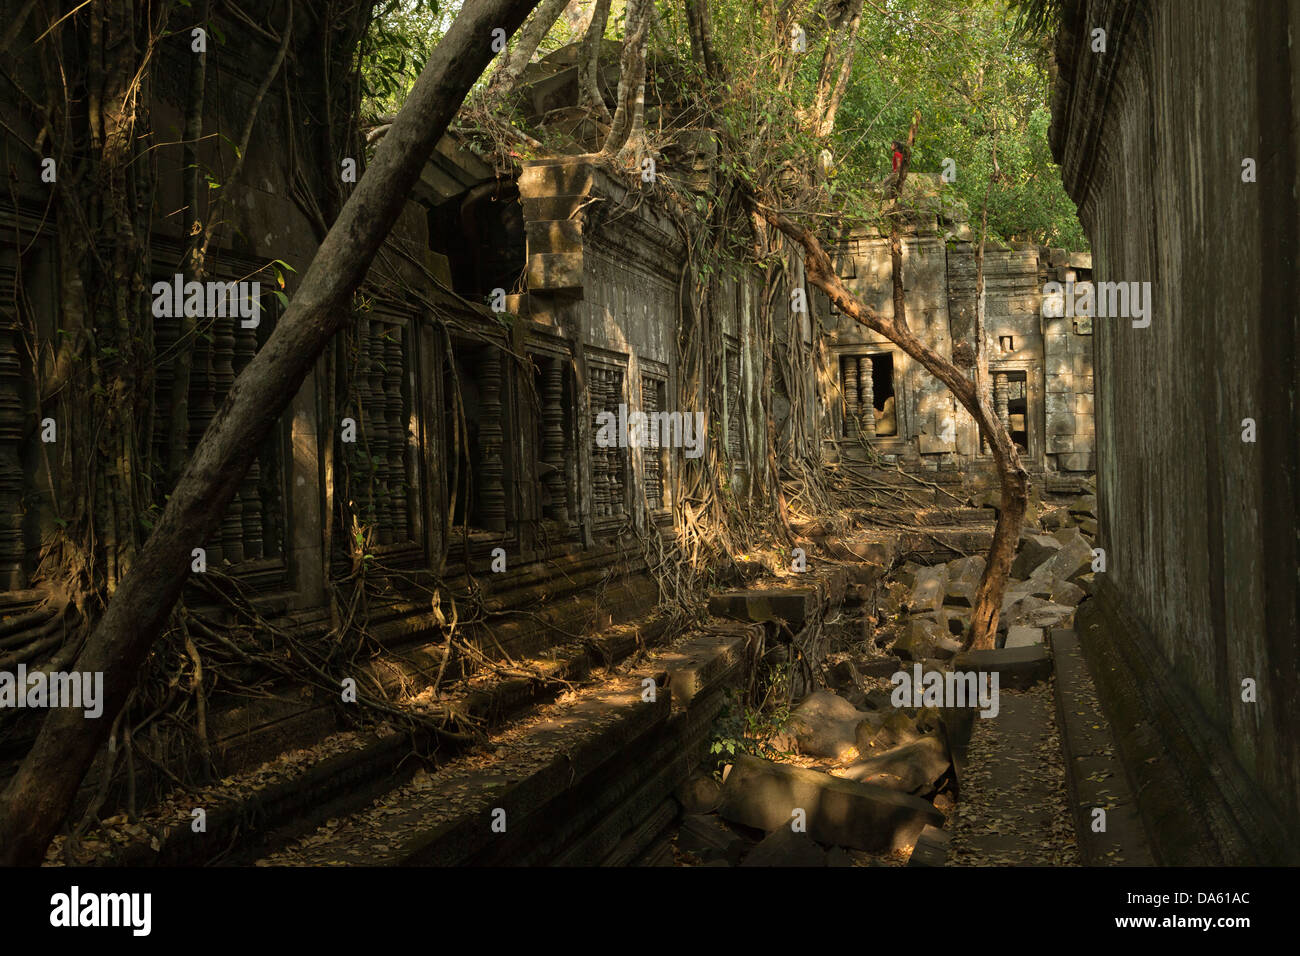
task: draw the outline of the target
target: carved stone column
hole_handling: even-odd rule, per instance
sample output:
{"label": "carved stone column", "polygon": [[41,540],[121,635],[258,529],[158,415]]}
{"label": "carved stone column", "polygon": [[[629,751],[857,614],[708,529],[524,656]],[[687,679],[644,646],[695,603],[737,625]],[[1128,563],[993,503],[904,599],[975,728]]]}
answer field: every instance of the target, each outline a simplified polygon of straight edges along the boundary
{"label": "carved stone column", "polygon": [[[234,381],[234,364],[236,344],[235,328],[239,318],[218,316],[212,320],[212,391],[215,404],[223,403]],[[240,494],[235,494],[222,517],[221,530],[223,557],[234,565],[245,560],[243,541],[243,505]]]}
{"label": "carved stone column", "polygon": [[544,480],[549,498],[549,504],[545,515],[564,527],[568,525],[567,493],[565,477],[563,387],[563,362],[559,359],[545,360],[542,386],[543,462],[549,469]]}
{"label": "carved stone column", "polygon": [[606,400],[606,371],[599,368],[592,368],[589,390],[593,423],[592,469],[593,489],[593,516],[597,518],[607,517],[611,512],[610,490],[608,478],[608,457],[610,449],[600,443],[601,425],[599,417],[601,413],[609,411]]}
{"label": "carved stone column", "polygon": [[390,327],[384,343],[384,389],[387,400],[386,416],[389,452],[387,484],[391,501],[389,512],[393,541],[403,542],[409,539],[407,489],[407,454],[408,450],[405,405],[403,394],[404,357],[402,347],[402,326],[395,324]]}
{"label": "carved stone column", "polygon": [[997,416],[1009,436],[1010,432],[1009,405],[1009,389],[1008,376],[1004,373],[994,373],[994,403]]}
{"label": "carved stone column", "polygon": [[874,438],[876,433],[872,365],[872,359],[868,356],[862,356],[857,360],[859,372],[858,378],[861,415],[861,428],[865,437]]}
{"label": "carved stone column", "polygon": [[374,540],[380,545],[392,544],[391,501],[388,486],[390,446],[387,424],[383,336],[387,326],[372,314],[369,322],[365,341],[367,361],[366,370],[369,386],[370,400],[366,407],[365,440],[369,454],[373,493]]}
{"label": "carved stone column", "polygon": [[846,357],[842,362],[845,404],[844,409],[845,433],[847,437],[852,438],[858,435],[857,418],[859,406],[858,365],[856,357]]}
{"label": "carved stone column", "polygon": [[[249,470],[241,484],[238,495],[242,510],[242,523],[243,555],[245,560],[255,560],[263,557],[263,507],[261,499],[261,473],[258,459],[254,458]],[[235,328],[234,365],[236,373],[241,373],[255,355],[257,346],[256,329],[241,327]]]}
{"label": "carved stone column", "polygon": [[[23,474],[20,456],[20,445],[24,418],[21,397],[21,370],[18,347],[21,333],[16,321],[6,313],[0,312],[0,590],[17,590],[26,586],[23,569],[24,545],[22,535],[23,506],[22,502]],[[11,288],[13,272],[0,269],[0,290]]]}
{"label": "carved stone column", "polygon": [[[607,450],[607,462],[610,488],[611,514],[618,516],[625,513],[625,466],[627,450],[616,445]],[[622,388],[623,374],[618,371],[610,371],[606,382],[607,408],[617,416],[617,406],[622,400]]]}
{"label": "carved stone column", "polygon": [[506,514],[504,484],[502,406],[502,371],[500,351],[493,344],[484,348],[480,374],[482,416],[479,434],[482,458],[480,470],[480,514],[484,528],[494,531],[504,531],[506,527]]}

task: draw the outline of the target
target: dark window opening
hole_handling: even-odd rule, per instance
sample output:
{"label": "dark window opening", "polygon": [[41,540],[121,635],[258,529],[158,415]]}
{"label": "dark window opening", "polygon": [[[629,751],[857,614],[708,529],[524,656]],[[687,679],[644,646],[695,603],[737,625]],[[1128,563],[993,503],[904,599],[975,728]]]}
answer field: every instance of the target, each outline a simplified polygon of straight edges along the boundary
{"label": "dark window opening", "polygon": [[505,503],[502,450],[504,431],[500,350],[492,346],[469,348],[460,346],[451,357],[444,358],[442,437],[449,512],[453,531],[467,525],[471,531],[500,532],[505,530]]}
{"label": "dark window opening", "polygon": [[898,435],[896,402],[894,384],[894,366],[892,353],[881,353],[871,356],[872,368],[873,397],[877,435],[884,438]]}
{"label": "dark window opening", "polygon": [[472,190],[433,209],[428,213],[429,243],[431,250],[445,256],[455,292],[470,298],[486,298],[496,288],[504,288],[508,294],[515,291],[526,262],[526,240],[522,210],[515,190],[508,187],[499,192]]}
{"label": "dark window opening", "polygon": [[893,353],[881,353],[845,356],[840,358],[840,383],[844,402],[842,431],[843,437],[855,437],[860,434],[878,437],[892,437],[898,435]]}
{"label": "dark window opening", "polygon": [[1013,441],[1024,453],[1028,448],[1028,439],[1027,372],[1006,372],[1007,384],[1007,427]]}

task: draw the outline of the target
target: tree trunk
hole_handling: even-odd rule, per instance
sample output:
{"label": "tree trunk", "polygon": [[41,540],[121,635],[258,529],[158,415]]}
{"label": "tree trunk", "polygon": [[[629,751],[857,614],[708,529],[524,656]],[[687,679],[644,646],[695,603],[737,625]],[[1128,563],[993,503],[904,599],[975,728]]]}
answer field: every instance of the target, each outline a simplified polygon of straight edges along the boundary
{"label": "tree trunk", "polygon": [[513,33],[536,5],[538,0],[481,0],[466,5],[434,52],[372,161],[318,250],[298,291],[269,339],[235,381],[175,487],[155,529],[114,594],[72,669],[104,674],[102,717],[88,721],[78,709],[55,709],[45,718],[38,736],[0,802],[0,864],[36,864],[70,808],[79,785],[136,682],[139,668],[166,622],[188,576],[192,551],[211,536],[264,440],[333,336],[349,321],[349,301],[402,208],[424,164],[472,85],[492,59],[492,32],[499,27]]}
{"label": "tree trunk", "polygon": [[608,19],[611,0],[596,0],[591,20],[582,42],[579,65],[579,105],[594,111],[600,120],[608,124],[613,122],[598,86],[599,62],[603,38]]}
{"label": "tree trunk", "polygon": [[653,0],[629,0],[627,9],[626,32],[620,63],[620,73],[616,109],[608,136],[601,150],[610,156],[620,152],[632,142],[634,130],[643,117],[646,48],[648,40],[650,17],[653,11]]}
{"label": "tree trunk", "polygon": [[723,77],[721,66],[713,50],[711,22],[706,0],[684,0],[693,57],[703,68],[707,78],[719,82]]}
{"label": "tree trunk", "polygon": [[532,58],[542,41],[568,4],[568,0],[541,0],[540,4],[525,28],[521,31],[514,49],[493,76],[490,86],[490,95],[494,97],[505,97],[514,91],[520,77]]}

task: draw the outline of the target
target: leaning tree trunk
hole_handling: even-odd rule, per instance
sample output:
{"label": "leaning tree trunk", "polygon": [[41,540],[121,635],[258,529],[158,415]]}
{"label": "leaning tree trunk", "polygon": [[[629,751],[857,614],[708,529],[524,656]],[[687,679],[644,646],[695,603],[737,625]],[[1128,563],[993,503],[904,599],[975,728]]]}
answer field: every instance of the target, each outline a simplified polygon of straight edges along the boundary
{"label": "leaning tree trunk", "polygon": [[494,29],[516,30],[538,0],[479,0],[467,3],[434,52],[370,164],[318,250],[299,289],[270,337],[236,380],[177,483],[157,525],[126,574],[72,669],[104,673],[102,717],[90,721],[73,708],[52,710],[0,802],[0,864],[36,864],[71,806],[81,781],[127,699],[142,664],[166,622],[188,576],[192,550],[211,535],[247,473],[256,452],[329,342],[351,317],[349,301],[403,207],[423,165],[472,86],[491,60]]}
{"label": "leaning tree trunk", "polygon": [[[1027,506],[1028,477],[1011,438],[978,388],[957,366],[918,340],[907,325],[897,208],[894,213],[891,234],[894,316],[887,318],[865,304],[844,287],[816,235],[766,204],[754,203],[766,219],[805,249],[807,278],[826,293],[840,311],[890,340],[941,381],[974,419],[991,446],[1001,486],[1001,506],[986,567],[977,590],[967,646],[974,649],[993,649],[1002,599]],[[910,163],[910,150],[916,131],[915,119],[908,137],[908,149],[888,193],[897,203]]]}
{"label": "leaning tree trunk", "polygon": [[522,74],[545,37],[568,4],[570,0],[541,0],[540,5],[521,33],[514,49],[493,76],[489,88],[489,96],[504,97],[514,91]]}

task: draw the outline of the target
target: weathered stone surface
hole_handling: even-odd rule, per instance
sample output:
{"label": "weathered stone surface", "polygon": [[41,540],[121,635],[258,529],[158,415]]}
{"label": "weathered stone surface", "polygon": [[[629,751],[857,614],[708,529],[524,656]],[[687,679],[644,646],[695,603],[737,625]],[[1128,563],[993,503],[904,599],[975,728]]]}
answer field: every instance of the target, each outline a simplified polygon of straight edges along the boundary
{"label": "weathered stone surface", "polygon": [[707,814],[716,810],[721,798],[721,786],[710,774],[696,773],[681,784],[674,794],[686,813]]}
{"label": "weathered stone surface", "polygon": [[724,865],[737,866],[749,847],[749,843],[733,831],[715,816],[708,814],[686,813],[682,818],[677,837],[677,845],[680,850],[692,854],[706,864],[719,861]]}
{"label": "weathered stone surface", "polygon": [[878,784],[914,794],[927,794],[949,769],[951,762],[942,738],[927,735],[907,744],[854,763],[845,769],[843,776],[847,779]]}
{"label": "weathered stone surface", "polygon": [[952,637],[945,635],[941,635],[934,638],[933,651],[933,656],[941,660],[947,660],[961,651],[963,646],[961,642]]}
{"label": "weathered stone surface", "polygon": [[1044,645],[1030,647],[969,651],[957,656],[952,662],[953,670],[993,672],[999,672],[999,690],[1005,688],[1024,689],[1048,677],[1052,670],[1051,656]]}
{"label": "weathered stone surface", "polygon": [[1067,581],[1073,582],[1081,575],[1091,570],[1092,556],[1092,546],[1077,528],[1068,528],[1056,533],[1056,537],[1062,542],[1062,546],[1055,555],[1041,566],[1040,571],[1051,578],[1054,582]]}
{"label": "weathered stone surface", "polygon": [[977,588],[985,568],[986,560],[983,556],[975,555],[947,563],[947,582],[944,603],[964,607],[973,607]]}
{"label": "weathered stone surface", "polygon": [[922,567],[916,572],[915,579],[907,604],[908,608],[913,612],[924,611],[937,611],[944,603],[947,581],[947,568],[943,565],[932,567]]}
{"label": "weathered stone surface", "polygon": [[866,661],[858,661],[857,668],[859,673],[865,677],[889,677],[901,669],[901,664],[899,659],[891,657],[887,657]]}
{"label": "weathered stone surface", "polygon": [[858,711],[847,701],[828,690],[819,690],[808,697],[795,709],[787,728],[795,737],[801,753],[843,759],[856,748],[858,726],[866,720],[878,724],[880,719],[872,714]]}
{"label": "weathered stone surface", "polygon": [[1043,528],[1048,531],[1054,531],[1071,526],[1072,521],[1065,507],[1057,507],[1049,510],[1042,515],[1040,522]]}
{"label": "weathered stone surface", "polygon": [[1005,648],[1014,648],[1044,644],[1044,632],[1041,628],[1018,625],[1008,629]]}
{"label": "weathered stone surface", "polygon": [[738,756],[725,785],[720,813],[729,820],[770,831],[788,827],[796,807],[806,811],[809,836],[820,842],[871,851],[912,845],[925,825],[942,825],[943,817],[929,802],[879,786],[841,779],[811,770],[773,763],[747,755]]}
{"label": "weathered stone surface", "polygon": [[794,831],[787,825],[774,830],[752,849],[744,859],[741,867],[823,867],[827,865],[826,852],[808,833]]}
{"label": "weathered stone surface", "polygon": [[949,636],[947,629],[933,618],[911,618],[891,650],[900,658],[909,661],[920,661],[933,656],[937,642]]}
{"label": "weathered stone surface", "polygon": [[1073,620],[1074,609],[1070,607],[1049,603],[1027,612],[1022,619],[1023,624],[1027,626],[1046,629],[1056,627],[1067,627],[1071,625]]}
{"label": "weathered stone surface", "polygon": [[816,599],[816,589],[811,586],[774,589],[755,589],[724,592],[712,595],[709,602],[709,612],[718,616],[758,622],[783,621],[795,627],[801,626],[805,621]]}
{"label": "weathered stone surface", "polygon": [[1012,578],[1029,579],[1034,571],[1057,553],[1061,547],[1061,542],[1049,535],[1043,535],[1026,533],[1021,535],[1018,545],[1018,553],[1013,561],[1010,573]]}
{"label": "weathered stone surface", "polygon": [[907,866],[943,866],[946,860],[951,837],[950,833],[933,826],[926,826],[919,836],[908,862]]}
{"label": "weathered stone surface", "polygon": [[1083,515],[1094,518],[1096,517],[1097,502],[1095,495],[1084,495],[1076,499],[1069,504],[1067,509],[1071,515],[1076,517]]}
{"label": "weathered stone surface", "polygon": [[1059,583],[1052,591],[1051,600],[1054,604],[1074,607],[1078,605],[1087,594],[1081,585],[1067,581]]}
{"label": "weathered stone surface", "polygon": [[1029,594],[1019,598],[1004,610],[1000,616],[999,625],[999,630],[1005,630],[1011,627],[1025,623],[1025,619],[1032,610],[1051,604],[1048,600]]}
{"label": "weathered stone surface", "polygon": [[913,718],[900,710],[894,708],[890,709],[882,722],[874,724],[865,721],[859,725],[856,740],[858,750],[861,756],[866,759],[896,747],[908,744],[920,739],[922,735]]}

